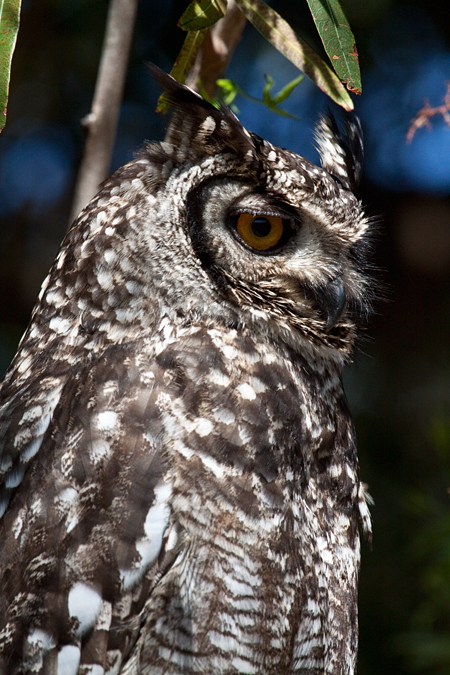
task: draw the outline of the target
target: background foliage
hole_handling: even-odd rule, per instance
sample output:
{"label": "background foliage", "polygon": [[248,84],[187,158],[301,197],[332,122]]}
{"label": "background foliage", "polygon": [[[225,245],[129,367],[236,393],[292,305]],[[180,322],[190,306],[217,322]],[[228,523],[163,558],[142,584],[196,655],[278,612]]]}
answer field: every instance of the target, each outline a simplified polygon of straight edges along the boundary
{"label": "background foliage", "polygon": [[[363,96],[353,100],[366,132],[366,165],[361,197],[378,223],[374,257],[375,276],[382,281],[384,300],[379,302],[367,336],[345,380],[358,431],[362,475],[375,499],[373,552],[364,545],[361,585],[361,624],[360,675],[450,674],[450,292],[450,130],[440,116],[431,119],[432,130],[419,129],[410,144],[405,141],[410,121],[428,98],[433,107],[442,104],[450,74],[450,30],[445,3],[435,0],[411,0],[407,5],[395,0],[348,0],[343,3],[357,41],[362,69]],[[83,142],[79,119],[89,111],[100,53],[107,8],[107,0],[24,0],[21,25],[13,64],[8,123],[0,138],[0,369],[4,372],[26,325],[35,298],[66,229],[73,182]],[[180,0],[141,0],[112,169],[128,161],[144,139],[162,138],[167,120],[153,113],[159,93],[142,65],[148,59],[169,71],[186,35],[175,26],[187,3]],[[330,103],[305,77],[282,107],[298,119],[278,116],[239,95],[235,100],[242,123],[271,141],[317,160],[312,144],[312,129],[319,112]],[[270,48],[252,27],[247,27],[226,75],[252,96],[261,99],[267,72],[275,81],[274,92],[298,75],[294,67]],[[306,3],[283,0],[269,3],[320,52],[321,45]]]}

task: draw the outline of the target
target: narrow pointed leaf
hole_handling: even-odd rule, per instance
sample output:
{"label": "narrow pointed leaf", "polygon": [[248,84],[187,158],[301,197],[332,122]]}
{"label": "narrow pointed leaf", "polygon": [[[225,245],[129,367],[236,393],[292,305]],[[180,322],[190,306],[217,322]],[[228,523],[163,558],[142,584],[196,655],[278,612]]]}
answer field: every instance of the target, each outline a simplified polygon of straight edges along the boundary
{"label": "narrow pointed leaf", "polygon": [[225,15],[227,6],[226,0],[193,0],[189,5],[179,20],[179,25],[183,30],[192,31],[196,31],[208,28],[214,24]]}
{"label": "narrow pointed leaf", "polygon": [[21,3],[20,0],[0,0],[0,133],[3,129],[6,122],[6,113],[8,98],[10,76],[12,56],[14,51],[19,26],[20,8]]}
{"label": "narrow pointed leaf", "polygon": [[297,86],[304,79],[304,75],[302,74],[290,82],[281,89],[273,98],[274,104],[278,105],[288,98],[292,92]]}
{"label": "narrow pointed leaf", "polygon": [[354,108],[353,102],[345,88],[337,76],[306,42],[299,37],[285,20],[262,0],[235,0],[239,7],[246,17],[267,40],[289,60],[314,81],[318,87],[324,91],[333,100],[348,111]]}
{"label": "narrow pointed leaf", "polygon": [[361,94],[361,81],[358,57],[354,36],[341,6],[338,0],[307,0],[320,37],[327,53],[337,74],[351,92]]}
{"label": "narrow pointed leaf", "polygon": [[[186,79],[186,75],[191,69],[194,64],[198,50],[204,38],[206,29],[198,31],[189,31],[186,36],[185,40],[173,67],[170,74],[180,82],[184,84]],[[167,113],[169,106],[166,98],[163,93],[158,100],[156,111],[162,113]]]}
{"label": "narrow pointed leaf", "polygon": [[217,86],[221,89],[222,97],[223,101],[225,105],[230,107],[241,89],[232,80],[223,78],[216,81]]}
{"label": "narrow pointed leaf", "polygon": [[268,106],[273,105],[273,99],[270,92],[271,92],[271,88],[273,87],[274,81],[272,77],[270,75],[266,74],[265,76],[266,82],[265,86],[264,84],[262,99],[264,103]]}

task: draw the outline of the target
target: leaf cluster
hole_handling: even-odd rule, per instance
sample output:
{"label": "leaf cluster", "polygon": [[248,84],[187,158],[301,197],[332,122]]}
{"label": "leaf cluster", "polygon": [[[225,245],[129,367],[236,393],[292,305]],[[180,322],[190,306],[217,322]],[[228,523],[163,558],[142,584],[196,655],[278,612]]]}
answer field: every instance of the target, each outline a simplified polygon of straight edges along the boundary
{"label": "leaf cluster", "polygon": [[[308,5],[332,68],[305,42],[279,14],[262,0],[236,0],[236,4],[251,24],[282,54],[308,76],[333,100],[347,110],[353,110],[353,103],[347,91],[361,94],[361,81],[355,40],[339,0],[307,0]],[[227,9],[227,0],[192,0],[180,18],[179,26],[188,33],[171,72],[172,76],[184,84],[187,73],[191,70],[207,30],[225,16]],[[0,133],[5,125],[11,63],[18,31],[21,0],[0,0]],[[290,83],[273,98],[270,92],[273,82],[268,80],[263,91],[262,100],[268,108],[282,115],[290,115],[278,107],[298,83],[297,77],[294,84]],[[224,100],[233,101],[238,91],[237,86],[223,80],[221,86]],[[165,112],[168,106],[163,94],[158,103],[158,111]]]}
{"label": "leaf cluster", "polygon": [[[279,14],[262,0],[236,0],[236,4],[248,20],[271,44],[301,71],[308,76],[334,101],[347,110],[352,110],[354,106],[348,92],[361,93],[361,82],[357,51],[354,37],[339,0],[307,0],[308,5],[332,68],[305,42]],[[179,26],[188,33],[171,73],[175,78],[184,83],[187,75],[192,66],[207,29],[225,16],[228,0],[192,0],[179,20]],[[277,102],[270,96],[270,89],[273,83],[268,81],[263,93],[263,100],[269,108],[281,114],[289,114],[277,107],[290,94],[295,85],[290,84],[277,95]],[[224,101],[232,103],[237,93],[244,93],[235,85],[231,85],[229,80],[221,80],[218,86],[222,89]],[[166,105],[162,96],[157,109],[165,112]]]}

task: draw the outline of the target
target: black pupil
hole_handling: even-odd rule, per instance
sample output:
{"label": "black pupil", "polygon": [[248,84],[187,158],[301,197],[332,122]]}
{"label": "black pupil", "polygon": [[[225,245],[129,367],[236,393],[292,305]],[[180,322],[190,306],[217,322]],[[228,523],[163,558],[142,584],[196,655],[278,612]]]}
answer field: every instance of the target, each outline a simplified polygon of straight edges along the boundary
{"label": "black pupil", "polygon": [[272,226],[268,219],[261,217],[257,217],[252,221],[251,228],[254,235],[258,237],[264,237],[270,233]]}

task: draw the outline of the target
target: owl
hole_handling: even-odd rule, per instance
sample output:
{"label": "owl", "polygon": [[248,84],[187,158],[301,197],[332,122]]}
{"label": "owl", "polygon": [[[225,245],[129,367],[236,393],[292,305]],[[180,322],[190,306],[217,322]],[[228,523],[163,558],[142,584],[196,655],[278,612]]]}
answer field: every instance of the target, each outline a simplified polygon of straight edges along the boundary
{"label": "owl", "polygon": [[353,191],[361,169],[362,147],[358,122],[350,121],[342,134],[333,120],[322,118],[316,131],[321,167],[246,130],[230,110],[213,106],[157,68],[150,68],[174,109],[166,141],[147,145],[136,159],[114,173],[73,224],[43,285],[29,325],[3,383],[0,395],[0,674],[66,675],[354,674],[357,649],[357,590],[360,554],[359,523],[369,533],[370,519],[364,485],[360,482],[354,429],[341,382],[342,367],[350,359],[356,336],[371,307],[366,271],[370,226]]}

